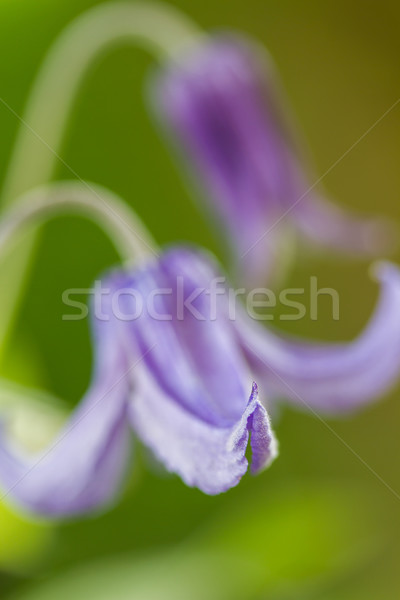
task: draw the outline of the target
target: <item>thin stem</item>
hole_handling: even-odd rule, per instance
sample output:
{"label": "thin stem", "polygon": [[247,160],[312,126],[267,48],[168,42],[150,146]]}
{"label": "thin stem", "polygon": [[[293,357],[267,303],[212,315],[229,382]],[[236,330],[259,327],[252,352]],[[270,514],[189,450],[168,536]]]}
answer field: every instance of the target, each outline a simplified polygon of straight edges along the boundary
{"label": "thin stem", "polygon": [[86,215],[95,221],[107,233],[114,244],[123,261],[130,263],[143,260],[149,258],[149,251],[156,255],[156,245],[136,214],[114,193],[99,185],[82,183],[73,181],[51,183],[29,191],[17,199],[13,208],[8,210],[0,223],[0,254],[22,226],[29,224],[37,224],[60,212],[72,212]]}
{"label": "thin stem", "polygon": [[[54,182],[31,190],[16,199],[12,207],[5,212],[0,222],[0,258],[3,258],[8,245],[18,233],[20,229],[30,225],[36,225],[60,213],[77,213],[91,218],[107,233],[124,262],[130,264],[148,259],[150,253],[156,254],[155,243],[140,220],[121,198],[102,186],[77,181]],[[9,413],[12,423],[12,432],[18,437],[25,447],[29,446],[32,451],[39,450],[48,437],[56,432],[62,422],[64,415],[63,411],[52,406],[57,402],[50,396],[0,378],[0,405],[3,413]],[[41,419],[39,429],[40,435],[32,435],[32,418]],[[41,408],[39,418],[34,411],[37,404]],[[53,408],[47,407],[46,403]]]}
{"label": "thin stem", "polygon": [[[118,45],[129,43],[139,44],[155,54],[159,60],[166,58],[170,60],[186,52],[187,48],[198,43],[204,35],[187,18],[174,8],[161,4],[146,1],[137,3],[117,2],[98,6],[88,11],[78,18],[62,32],[49,52],[34,84],[21,124],[3,188],[2,197],[2,207],[7,207],[19,196],[31,188],[45,183],[50,180],[57,159],[61,160],[59,154],[67,123],[79,88],[88,70],[98,57]],[[7,288],[7,294],[1,298],[0,341],[0,362],[3,355],[26,277],[27,268],[33,255],[36,236],[31,234],[0,270],[0,279]]]}
{"label": "thin stem", "polygon": [[65,29],[51,48],[35,82],[21,126],[3,190],[3,206],[9,204],[13,199],[32,187],[45,183],[51,177],[74,101],[80,86],[91,65],[102,55],[117,45],[129,43],[138,44],[153,52],[159,60],[167,57],[171,59],[184,53],[188,46],[198,43],[203,35],[189,20],[176,10],[166,5],[148,2],[127,3],[126,2],[101,5],[88,11]]}

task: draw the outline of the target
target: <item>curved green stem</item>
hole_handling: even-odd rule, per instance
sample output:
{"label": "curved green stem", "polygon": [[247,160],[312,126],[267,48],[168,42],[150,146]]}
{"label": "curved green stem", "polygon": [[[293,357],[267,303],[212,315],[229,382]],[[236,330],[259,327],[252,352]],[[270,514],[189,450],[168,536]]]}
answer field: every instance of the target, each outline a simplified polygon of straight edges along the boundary
{"label": "curved green stem", "polygon": [[98,224],[109,236],[124,262],[129,264],[147,259],[150,253],[157,255],[156,245],[145,227],[132,209],[128,207],[120,197],[102,186],[74,181],[52,183],[32,189],[16,199],[14,206],[7,211],[0,222],[0,256],[5,247],[18,232],[21,227],[30,224],[39,224],[55,214],[66,212],[73,212],[88,216]]}
{"label": "curved green stem", "polygon": [[[81,214],[96,222],[109,236],[121,258],[127,265],[146,260],[155,252],[156,245],[135,212],[118,196],[102,186],[86,182],[66,181],[52,183],[32,189],[18,197],[11,208],[6,211],[0,221],[0,262],[4,257],[8,245],[23,228],[37,225],[60,213],[71,213]],[[32,451],[40,448],[44,438],[53,434],[61,424],[64,417],[64,411],[57,407],[57,401],[52,396],[0,378],[0,404],[2,415],[8,413],[11,423],[11,429],[24,446],[29,446]],[[32,428],[32,419],[36,419],[34,423],[37,427]]]}
{"label": "curved green stem", "polygon": [[51,176],[62,141],[67,122],[80,86],[91,65],[103,54],[118,45],[129,43],[139,44],[154,53],[158,59],[172,58],[184,52],[189,45],[197,43],[202,34],[193,24],[176,10],[166,5],[148,2],[126,3],[117,3],[101,5],[85,13],[65,29],[51,48],[34,84],[19,133],[3,190],[3,206],[28,189],[47,181]]}
{"label": "curved green stem", "polygon": [[[21,125],[3,187],[2,207],[6,208],[18,196],[31,188],[45,183],[51,178],[60,150],[67,123],[79,88],[88,70],[98,57],[117,45],[129,43],[140,44],[155,54],[158,59],[166,58],[172,60],[186,51],[191,45],[199,43],[204,35],[189,20],[174,8],[161,4],[143,1],[135,3],[117,2],[98,6],[83,14],[64,30],[50,50],[34,84]],[[1,298],[0,341],[0,361],[2,356],[25,278],[27,267],[34,251],[35,237],[33,233],[14,253],[14,259],[0,269],[0,279],[7,287],[7,295]]]}

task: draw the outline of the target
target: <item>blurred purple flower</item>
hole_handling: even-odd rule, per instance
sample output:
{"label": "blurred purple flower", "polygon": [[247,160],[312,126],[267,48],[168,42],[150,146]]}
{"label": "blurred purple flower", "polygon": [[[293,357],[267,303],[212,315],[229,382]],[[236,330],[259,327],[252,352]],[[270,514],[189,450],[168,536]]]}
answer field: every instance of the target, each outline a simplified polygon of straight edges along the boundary
{"label": "blurred purple flower", "polygon": [[235,36],[219,36],[166,67],[152,79],[150,91],[151,101],[172,139],[178,138],[190,171],[194,169],[208,197],[210,217],[218,216],[218,232],[227,237],[237,278],[251,286],[265,283],[266,278],[280,273],[290,252],[292,234],[298,232],[313,242],[342,251],[374,257],[392,248],[391,229],[382,221],[355,217],[331,203],[314,188],[318,178],[311,173],[305,158],[304,145],[299,142],[284,99],[278,88],[276,73],[268,57],[255,45]]}
{"label": "blurred purple flower", "polygon": [[[104,279],[104,286],[110,290],[101,316],[95,319],[97,358],[93,384],[68,425],[48,450],[34,460],[23,460],[3,437],[0,446],[0,483],[9,496],[28,509],[41,514],[59,516],[88,511],[109,502],[120,488],[129,455],[128,423],[139,438],[171,472],[177,473],[187,485],[197,487],[208,494],[218,494],[237,484],[248,468],[246,450],[250,439],[252,452],[251,471],[257,473],[275,459],[277,448],[266,410],[258,399],[258,387],[251,381],[254,375],[262,382],[264,404],[286,397],[300,406],[323,412],[345,412],[379,396],[397,379],[400,365],[400,274],[397,267],[384,263],[377,272],[382,284],[381,299],[368,327],[356,341],[345,344],[309,343],[281,337],[251,320],[239,306],[231,318],[232,296],[228,293],[211,294],[211,285],[219,275],[219,268],[203,253],[180,248],[171,250],[131,271],[118,270]],[[146,308],[137,314],[137,296],[146,300]]]}

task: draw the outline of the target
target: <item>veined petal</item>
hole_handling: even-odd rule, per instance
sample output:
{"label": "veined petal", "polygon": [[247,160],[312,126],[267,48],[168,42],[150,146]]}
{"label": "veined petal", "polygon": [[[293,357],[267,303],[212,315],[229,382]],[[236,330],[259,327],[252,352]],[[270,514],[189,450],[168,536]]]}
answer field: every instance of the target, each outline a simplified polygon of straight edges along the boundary
{"label": "veined petal", "polygon": [[[249,438],[251,433],[252,460],[251,471],[256,473],[268,466],[277,454],[276,444],[265,408],[259,403],[257,388],[253,384],[253,389],[248,403],[239,419],[229,427],[221,427],[204,421],[181,405],[159,387],[148,371],[142,370],[140,380],[130,407],[131,422],[135,431],[144,444],[149,447],[169,471],[179,474],[186,484],[197,488],[210,495],[221,493],[238,484],[248,467],[248,462],[245,456]],[[224,403],[229,400],[225,396]]]}
{"label": "veined petal", "polygon": [[94,319],[94,332],[96,340],[96,368],[91,386],[79,405],[53,443],[37,456],[27,457],[8,440],[3,430],[0,442],[0,479],[1,493],[29,511],[48,517],[63,517],[92,510],[110,502],[119,489],[129,456],[130,436],[127,420],[127,400],[129,388],[128,367],[118,336],[115,320],[109,312],[105,321]]}
{"label": "veined petal", "polygon": [[249,401],[251,377],[231,324],[220,311],[213,314],[213,297],[209,292],[213,270],[200,254],[184,250],[171,250],[158,263],[154,263],[133,277],[130,285],[148,299],[154,290],[163,290],[154,300],[154,312],[146,311],[137,319],[129,323],[131,342],[144,358],[133,375],[133,390],[130,412],[132,425],[138,435],[171,470],[180,474],[187,484],[196,486],[208,493],[219,493],[236,484],[247,469],[245,451],[251,430],[254,459],[254,470],[258,470],[273,457],[273,438],[266,413],[257,400],[255,387]]}
{"label": "veined petal", "polygon": [[269,395],[287,398],[300,406],[309,407],[330,413],[347,411],[377,398],[387,391],[400,377],[400,269],[389,263],[381,263],[376,271],[382,286],[380,301],[370,322],[362,334],[354,342],[325,344],[304,342],[273,334],[241,314],[236,322],[237,329],[242,345],[255,374],[263,384]]}
{"label": "veined petal", "polygon": [[[216,307],[213,315],[213,298],[209,292],[210,284],[214,274],[210,264],[201,255],[191,251],[178,249],[171,250],[162,256],[160,260],[149,265],[140,272],[134,272],[129,285],[147,299],[147,308],[139,318],[127,323],[131,339],[143,357],[140,365],[146,365],[163,390],[185,408],[202,419],[219,426],[229,426],[236,422],[247,405],[248,391],[252,378],[240,347],[235,341],[232,325]],[[131,297],[126,296],[126,302],[130,303]],[[132,312],[126,307],[127,314]]]}
{"label": "veined petal", "polygon": [[233,35],[218,36],[196,48],[153,78],[150,93],[151,100],[172,140],[175,136],[182,148],[181,155],[204,189],[211,218],[219,220],[218,233],[225,232],[240,281],[256,285],[281,272],[293,247],[293,231],[298,229],[314,241],[332,247],[369,256],[387,248],[388,231],[381,223],[359,219],[338,208],[331,208],[314,187],[318,179],[308,164],[306,145],[301,139],[279,84],[274,67],[268,56],[255,44]]}

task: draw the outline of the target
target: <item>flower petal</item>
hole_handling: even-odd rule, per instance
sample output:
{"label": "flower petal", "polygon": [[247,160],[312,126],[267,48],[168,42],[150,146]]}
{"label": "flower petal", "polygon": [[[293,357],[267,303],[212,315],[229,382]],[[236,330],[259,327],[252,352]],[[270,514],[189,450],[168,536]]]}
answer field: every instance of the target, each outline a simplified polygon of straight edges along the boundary
{"label": "flower petal", "polygon": [[[202,419],[219,426],[229,426],[236,422],[245,409],[248,398],[248,391],[252,378],[239,346],[235,341],[235,334],[231,324],[217,308],[213,315],[213,297],[209,290],[214,274],[209,263],[201,255],[191,251],[179,249],[169,251],[157,262],[133,274],[129,285],[147,300],[147,306],[139,318],[127,323],[130,333],[131,344],[135,344],[143,357],[142,364],[146,364],[160,386],[181,405]],[[153,304],[149,300],[155,292]],[[127,304],[132,297],[126,296]],[[131,312],[126,306],[127,315]]]}
{"label": "flower petal", "polygon": [[200,419],[178,403],[158,386],[150,373],[143,369],[131,406],[131,419],[133,428],[143,443],[149,447],[168,470],[178,474],[187,485],[197,487],[204,492],[211,495],[223,492],[238,484],[248,467],[248,462],[245,455],[250,433],[253,458],[251,470],[254,474],[269,465],[276,455],[276,444],[265,409],[257,399],[257,388],[253,385],[253,390],[247,405],[238,421],[229,427],[219,427]]}
{"label": "flower petal", "polygon": [[305,236],[310,242],[330,248],[342,253],[348,253],[365,257],[373,257],[392,253],[397,246],[398,232],[396,226],[385,218],[362,218],[343,209],[321,196],[313,195],[306,195],[290,213],[290,218],[294,221],[299,232]]}
{"label": "flower petal", "polygon": [[[218,234],[225,233],[235,265],[247,281],[257,281],[279,269],[286,247],[288,231],[287,223],[276,227],[268,235],[264,235],[269,226],[276,223],[284,210],[281,204],[282,187],[288,180],[285,159],[280,155],[287,152],[279,137],[279,133],[264,106],[264,94],[259,62],[242,40],[218,38],[209,44],[198,49],[197,53],[174,65],[153,79],[150,94],[153,105],[172,139],[177,136],[183,147],[182,158],[190,157],[189,171],[194,171],[209,199],[209,211],[212,220],[218,219]],[[261,238],[255,249],[251,249],[255,239]]]}
{"label": "flower petal", "polygon": [[27,457],[8,440],[3,431],[0,441],[0,483],[4,498],[8,497],[29,511],[46,516],[60,517],[88,511],[106,504],[113,498],[121,483],[129,455],[130,437],[126,414],[129,379],[127,375],[127,362],[122,352],[122,347],[118,340],[116,324],[110,312],[108,321],[94,320],[94,331],[97,342],[96,368],[92,384],[82,401],[53,443],[37,457]]}
{"label": "flower petal", "polygon": [[308,343],[279,336],[250,321],[247,316],[240,315],[236,323],[237,331],[254,373],[263,384],[268,394],[277,397],[285,397],[297,404],[332,413],[347,411],[375,399],[387,391],[400,376],[400,269],[394,265],[387,263],[381,263],[377,271],[382,287],[380,300],[372,319],[363,333],[354,342],[330,344]]}
{"label": "flower petal", "polygon": [[159,263],[154,263],[132,278],[130,285],[148,299],[154,290],[164,290],[154,300],[155,313],[145,311],[139,318],[129,323],[131,345],[144,357],[134,374],[132,400],[130,413],[134,430],[139,436],[161,459],[169,469],[179,473],[189,485],[196,485],[208,493],[218,493],[236,484],[247,468],[245,453],[250,429],[253,433],[255,469],[259,469],[272,453],[272,436],[265,411],[257,401],[255,390],[248,402],[251,377],[239,345],[235,341],[235,331],[223,312],[213,315],[213,295],[208,292],[214,272],[202,255],[186,250],[171,250],[162,257]]}
{"label": "flower petal", "polygon": [[[293,253],[293,233],[298,227],[303,234],[324,245],[366,255],[381,251],[388,236],[382,223],[362,220],[328,204],[314,188],[318,179],[309,167],[305,142],[301,139],[283,94],[272,62],[262,49],[242,38],[227,35],[216,37],[154,76],[150,88],[150,98],[155,110],[171,139],[177,138],[181,148],[180,154],[206,192],[212,220],[219,218],[218,234],[225,231],[239,280],[251,285],[259,285],[268,277],[279,275]],[[366,231],[374,234],[366,239]]]}

